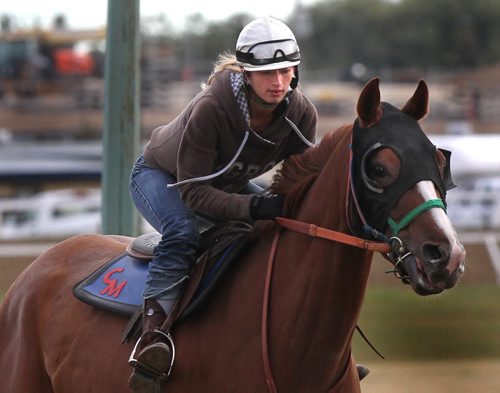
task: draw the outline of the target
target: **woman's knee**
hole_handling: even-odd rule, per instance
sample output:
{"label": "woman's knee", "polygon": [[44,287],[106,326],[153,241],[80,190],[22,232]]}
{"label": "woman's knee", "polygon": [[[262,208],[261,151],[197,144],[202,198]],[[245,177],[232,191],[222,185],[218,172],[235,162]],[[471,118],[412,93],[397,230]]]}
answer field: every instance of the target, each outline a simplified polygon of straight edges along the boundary
{"label": "woman's knee", "polygon": [[170,219],[165,222],[165,226],[162,235],[163,238],[173,238],[184,241],[198,243],[199,239],[199,224],[195,215],[191,212],[186,210],[187,211],[178,212],[170,217]]}

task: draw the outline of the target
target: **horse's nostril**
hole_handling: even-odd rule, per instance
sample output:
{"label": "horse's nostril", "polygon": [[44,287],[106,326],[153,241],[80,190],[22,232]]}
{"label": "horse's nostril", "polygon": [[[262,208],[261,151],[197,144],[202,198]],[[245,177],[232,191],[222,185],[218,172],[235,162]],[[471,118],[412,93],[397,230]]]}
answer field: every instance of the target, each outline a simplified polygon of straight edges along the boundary
{"label": "horse's nostril", "polygon": [[447,259],[449,254],[445,248],[439,245],[431,244],[427,243],[422,246],[422,256],[425,261],[433,264],[448,260]]}

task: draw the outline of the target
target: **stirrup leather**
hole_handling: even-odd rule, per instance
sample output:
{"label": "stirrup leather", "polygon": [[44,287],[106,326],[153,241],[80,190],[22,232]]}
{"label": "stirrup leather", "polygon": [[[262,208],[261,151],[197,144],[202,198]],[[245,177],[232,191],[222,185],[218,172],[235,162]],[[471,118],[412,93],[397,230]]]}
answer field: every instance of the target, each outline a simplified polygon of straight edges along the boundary
{"label": "stirrup leather", "polygon": [[[166,372],[161,372],[156,369],[144,364],[137,360],[136,355],[137,350],[143,337],[139,338],[136,343],[130,355],[128,362],[131,366],[149,375],[154,379],[166,379],[170,374],[172,370],[176,354],[174,341],[170,333],[166,333],[156,328],[153,332],[158,334],[164,337],[168,343],[167,345],[170,347],[171,353],[171,359],[170,364]],[[142,348],[144,349],[148,347]]]}

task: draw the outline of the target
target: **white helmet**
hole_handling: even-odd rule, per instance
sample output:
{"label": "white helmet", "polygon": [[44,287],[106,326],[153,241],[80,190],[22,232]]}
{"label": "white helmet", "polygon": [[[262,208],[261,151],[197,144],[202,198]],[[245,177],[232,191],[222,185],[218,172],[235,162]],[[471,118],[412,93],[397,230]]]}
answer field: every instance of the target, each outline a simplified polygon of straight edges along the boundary
{"label": "white helmet", "polygon": [[290,28],[280,21],[271,17],[262,17],[254,20],[246,25],[242,30],[238,38],[236,45],[236,57],[241,66],[247,71],[257,71],[272,70],[296,66],[300,63],[300,51],[294,35]]}

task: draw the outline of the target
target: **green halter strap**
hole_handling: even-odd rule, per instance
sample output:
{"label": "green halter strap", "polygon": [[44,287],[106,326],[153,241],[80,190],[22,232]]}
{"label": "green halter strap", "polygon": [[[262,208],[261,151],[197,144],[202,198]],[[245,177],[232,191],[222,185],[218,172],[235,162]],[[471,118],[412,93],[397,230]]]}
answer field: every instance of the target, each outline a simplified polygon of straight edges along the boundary
{"label": "green halter strap", "polygon": [[397,224],[390,216],[387,221],[393,232],[393,236],[397,236],[401,230],[410,224],[416,217],[425,212],[433,208],[441,208],[446,211],[446,207],[441,199],[432,199],[426,201],[412,210]]}

